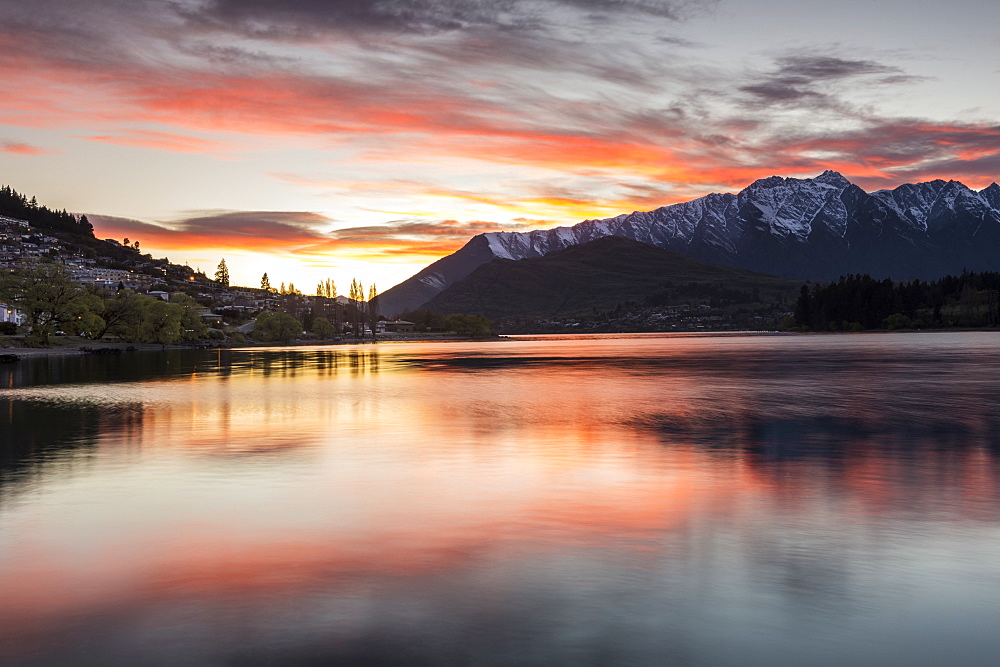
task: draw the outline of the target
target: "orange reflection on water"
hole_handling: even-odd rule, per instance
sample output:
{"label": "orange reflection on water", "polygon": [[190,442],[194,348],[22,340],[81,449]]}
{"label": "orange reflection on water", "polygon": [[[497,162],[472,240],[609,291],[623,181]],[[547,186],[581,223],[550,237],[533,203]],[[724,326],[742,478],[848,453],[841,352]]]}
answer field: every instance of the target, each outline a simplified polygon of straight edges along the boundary
{"label": "orange reflection on water", "polygon": [[80,618],[173,604],[251,604],[250,600],[288,601],[347,590],[390,590],[398,584],[468,575],[509,576],[538,559],[601,559],[652,572],[679,558],[701,563],[770,553],[777,543],[811,544],[826,530],[822,552],[846,562],[884,534],[998,522],[998,465],[992,443],[991,395],[967,384],[936,386],[935,403],[955,407],[943,418],[927,416],[923,394],[889,382],[885,364],[864,363],[845,375],[837,364],[793,367],[739,348],[717,362],[704,358],[704,342],[681,342],[652,359],[623,348],[558,360],[548,344],[492,349],[488,356],[460,348],[396,348],[291,354],[260,352],[195,368],[167,379],[152,378],[116,386],[29,387],[18,401],[52,401],[60,394],[78,406],[105,405],[92,442],[41,465],[35,478],[3,493],[0,565],[0,640],[42,644],[54,628],[73,625]]}

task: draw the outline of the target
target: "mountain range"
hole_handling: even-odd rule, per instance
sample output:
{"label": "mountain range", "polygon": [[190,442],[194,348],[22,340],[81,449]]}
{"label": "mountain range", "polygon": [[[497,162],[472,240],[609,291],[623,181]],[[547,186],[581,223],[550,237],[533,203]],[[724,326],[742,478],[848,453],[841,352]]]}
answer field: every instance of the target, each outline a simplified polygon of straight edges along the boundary
{"label": "mountain range", "polygon": [[588,220],[572,226],[524,232],[490,232],[477,235],[458,251],[437,261],[381,295],[381,310],[388,315],[419,307],[484,264],[498,259],[518,260],[536,257],[608,236],[624,237],[714,264],[800,280],[832,280],[849,273],[866,273],[876,277],[932,279],[964,270],[1000,270],[1000,187],[995,183],[978,192],[957,181],[937,180],[868,193],[835,171],[829,171],[810,179],[773,177],[757,180],[739,193],[714,193],[691,201],[600,220]]}

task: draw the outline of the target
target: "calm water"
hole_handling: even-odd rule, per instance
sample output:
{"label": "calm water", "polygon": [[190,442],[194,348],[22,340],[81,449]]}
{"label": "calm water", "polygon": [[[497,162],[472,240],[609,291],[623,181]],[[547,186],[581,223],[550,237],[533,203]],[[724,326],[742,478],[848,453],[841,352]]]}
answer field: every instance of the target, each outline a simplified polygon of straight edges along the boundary
{"label": "calm water", "polygon": [[996,665],[1000,637],[1000,333],[827,336],[537,338],[503,342],[201,352],[42,360],[0,368],[0,664],[232,664],[326,662],[421,664]]}

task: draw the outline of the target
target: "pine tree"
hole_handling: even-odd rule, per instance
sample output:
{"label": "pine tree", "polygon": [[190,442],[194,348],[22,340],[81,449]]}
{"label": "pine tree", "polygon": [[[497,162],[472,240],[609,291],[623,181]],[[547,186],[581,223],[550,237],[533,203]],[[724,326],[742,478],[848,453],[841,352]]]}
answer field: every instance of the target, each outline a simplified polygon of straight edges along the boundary
{"label": "pine tree", "polygon": [[260,286],[261,289],[271,293],[272,288],[269,279],[268,274],[265,272],[262,276]]}
{"label": "pine tree", "polygon": [[230,284],[230,275],[224,258],[220,261],[215,274],[215,278],[224,288],[228,288]]}

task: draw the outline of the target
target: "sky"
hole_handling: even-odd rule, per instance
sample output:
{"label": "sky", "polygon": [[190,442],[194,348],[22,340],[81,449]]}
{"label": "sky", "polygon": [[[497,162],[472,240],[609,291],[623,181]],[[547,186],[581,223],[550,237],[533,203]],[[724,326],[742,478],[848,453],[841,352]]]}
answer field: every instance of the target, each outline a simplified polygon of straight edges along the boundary
{"label": "sky", "polygon": [[224,257],[235,284],[258,285],[265,270],[274,286],[287,281],[309,294],[322,279],[333,278],[343,293],[353,277],[385,290],[484,231],[544,228],[664,206],[714,192],[733,192],[769,175],[809,177],[834,168],[868,191],[937,178],[954,179],[980,189],[999,179],[1000,166],[1000,4],[990,0],[839,0],[373,0],[0,0],[0,181],[52,208],[87,214],[101,238],[140,240],[143,251],[212,273]]}

